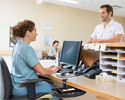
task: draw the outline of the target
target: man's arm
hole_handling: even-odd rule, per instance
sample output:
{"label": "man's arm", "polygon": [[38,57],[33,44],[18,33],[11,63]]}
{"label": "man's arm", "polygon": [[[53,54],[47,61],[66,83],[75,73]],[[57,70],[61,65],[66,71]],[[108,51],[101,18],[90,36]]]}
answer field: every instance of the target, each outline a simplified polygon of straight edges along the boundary
{"label": "man's arm", "polygon": [[49,49],[47,53],[48,53],[48,56],[53,56],[54,55],[53,52],[53,48],[52,48],[50,49]]}
{"label": "man's arm", "polygon": [[92,43],[93,39],[92,37],[86,42],[88,43]]}
{"label": "man's arm", "polygon": [[113,43],[111,42],[115,43],[113,42],[117,43],[120,42],[123,36],[122,34],[116,34],[114,38],[108,39],[94,39],[93,38],[92,43]]}

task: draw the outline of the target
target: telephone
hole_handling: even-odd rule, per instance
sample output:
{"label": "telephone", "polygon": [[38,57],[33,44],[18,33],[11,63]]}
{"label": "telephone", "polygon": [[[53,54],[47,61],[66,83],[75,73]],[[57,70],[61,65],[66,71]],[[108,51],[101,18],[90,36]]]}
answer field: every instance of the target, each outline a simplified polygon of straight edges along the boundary
{"label": "telephone", "polygon": [[81,64],[83,63],[81,60],[78,66],[78,72],[77,70],[74,74],[77,76],[83,75],[87,77],[93,79],[91,78],[95,78],[95,75],[97,75],[101,73],[102,71],[103,70],[99,69],[99,62],[98,60],[95,64],[94,62],[94,65],[90,66],[86,68],[85,69],[85,64]]}
{"label": "telephone", "polygon": [[82,75],[83,71],[85,68],[85,63],[84,65],[82,60],[81,60],[78,66],[78,72],[77,70],[74,74],[77,76],[78,76]]}
{"label": "telephone", "polygon": [[99,65],[97,64],[98,65],[93,65],[89,67],[88,67],[84,70],[82,74],[87,77],[91,79],[94,79],[96,75],[100,74],[102,71],[103,70],[99,69]]}

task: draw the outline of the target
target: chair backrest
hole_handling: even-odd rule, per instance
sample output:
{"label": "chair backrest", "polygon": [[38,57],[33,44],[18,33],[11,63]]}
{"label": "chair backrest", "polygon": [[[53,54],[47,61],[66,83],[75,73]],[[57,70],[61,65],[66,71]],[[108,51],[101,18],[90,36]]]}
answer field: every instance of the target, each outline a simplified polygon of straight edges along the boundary
{"label": "chair backrest", "polygon": [[[2,79],[1,77],[3,84],[1,84],[1,87],[3,87],[3,91],[0,90],[2,94],[3,99],[3,100],[10,99],[11,98],[12,90],[12,83],[10,74],[6,63],[2,57],[0,57],[0,65],[1,69],[0,67],[2,73],[0,73],[1,76],[2,74]],[[1,81],[1,80],[0,79],[0,81]],[[4,93],[2,93],[2,92],[3,92]]]}
{"label": "chair backrest", "polygon": [[47,55],[50,56],[49,53],[49,48],[47,51]]}

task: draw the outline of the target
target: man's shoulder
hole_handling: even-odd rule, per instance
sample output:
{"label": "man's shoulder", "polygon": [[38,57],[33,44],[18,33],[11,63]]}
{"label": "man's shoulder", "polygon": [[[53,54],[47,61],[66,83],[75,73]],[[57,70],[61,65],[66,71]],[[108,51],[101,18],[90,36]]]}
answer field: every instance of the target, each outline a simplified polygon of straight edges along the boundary
{"label": "man's shoulder", "polygon": [[113,21],[112,25],[116,25],[117,26],[122,24],[115,21]]}
{"label": "man's shoulder", "polygon": [[103,27],[103,23],[99,24],[96,26],[96,29],[101,28],[99,27]]}
{"label": "man's shoulder", "polygon": [[55,48],[53,47],[52,46],[49,50],[53,51]]}

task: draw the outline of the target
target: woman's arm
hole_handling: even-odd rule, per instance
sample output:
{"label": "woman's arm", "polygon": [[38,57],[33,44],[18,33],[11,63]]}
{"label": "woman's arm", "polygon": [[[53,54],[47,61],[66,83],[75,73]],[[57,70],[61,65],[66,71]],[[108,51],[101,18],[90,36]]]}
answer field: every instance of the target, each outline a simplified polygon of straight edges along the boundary
{"label": "woman's arm", "polygon": [[40,63],[38,64],[36,64],[33,68],[40,74],[44,76],[45,75],[50,75],[57,72],[60,68],[61,67],[57,66],[53,67],[52,71],[51,69],[44,68]]}

